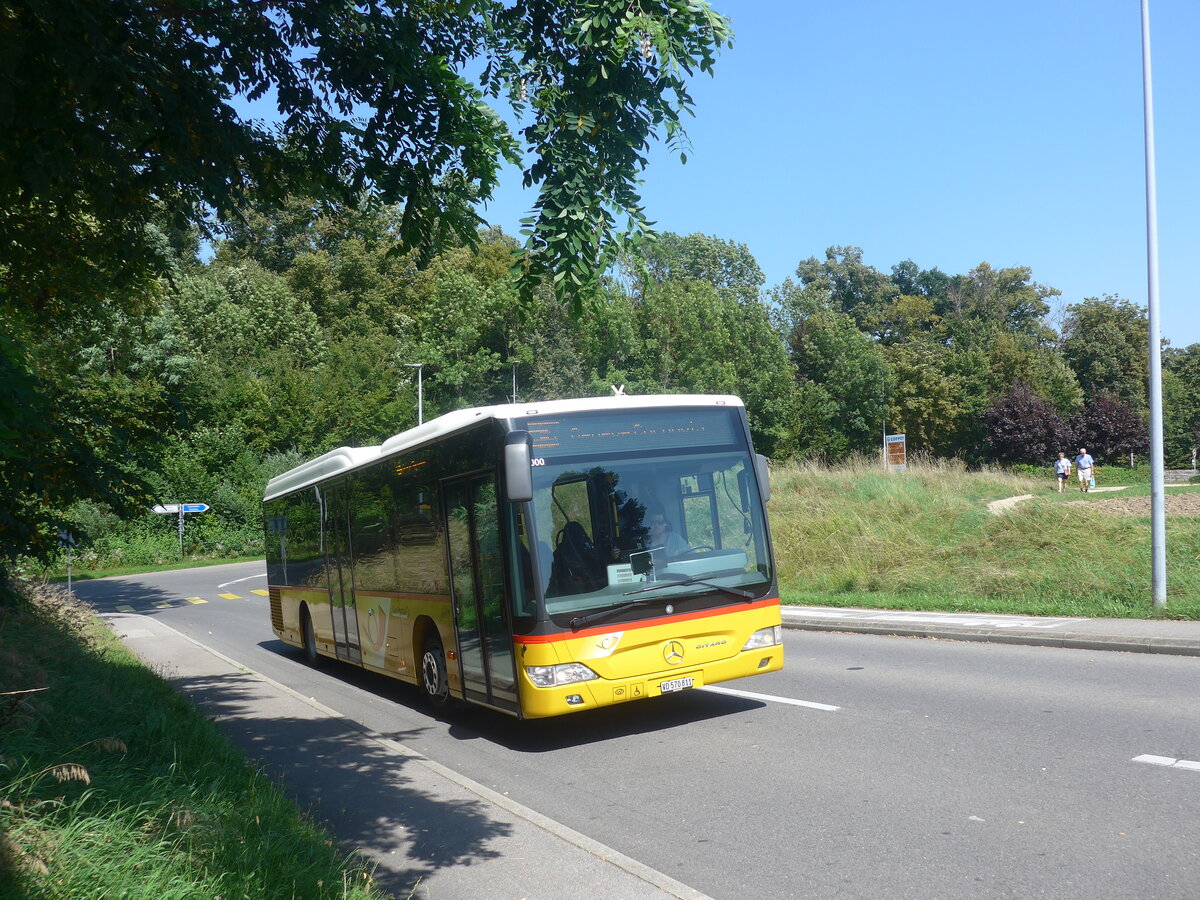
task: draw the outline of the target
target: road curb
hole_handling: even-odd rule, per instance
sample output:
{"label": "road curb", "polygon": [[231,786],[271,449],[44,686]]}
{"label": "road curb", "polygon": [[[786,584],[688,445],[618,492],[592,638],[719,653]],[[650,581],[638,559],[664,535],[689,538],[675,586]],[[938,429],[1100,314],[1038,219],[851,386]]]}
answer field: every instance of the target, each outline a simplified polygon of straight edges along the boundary
{"label": "road curb", "polygon": [[782,627],[793,630],[873,635],[1049,647],[1071,649],[1111,651],[1200,657],[1200,641],[1163,637],[1140,637],[1087,633],[1052,634],[1044,632],[1031,633],[1008,629],[970,628],[929,624],[901,624],[882,622],[866,622],[847,619],[830,620],[785,615]]}

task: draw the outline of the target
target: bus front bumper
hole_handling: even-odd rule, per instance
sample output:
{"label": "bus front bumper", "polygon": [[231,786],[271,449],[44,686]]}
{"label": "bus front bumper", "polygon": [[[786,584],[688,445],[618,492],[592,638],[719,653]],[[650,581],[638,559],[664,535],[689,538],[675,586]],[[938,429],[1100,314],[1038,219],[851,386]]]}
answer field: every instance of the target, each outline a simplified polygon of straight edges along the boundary
{"label": "bus front bumper", "polygon": [[665,670],[619,679],[598,678],[550,687],[539,687],[531,681],[526,670],[521,673],[521,709],[523,718],[539,718],[617,704],[700,688],[706,685],[780,670],[783,665],[783,645],[777,644],[742,651],[726,659],[707,662],[695,667]]}

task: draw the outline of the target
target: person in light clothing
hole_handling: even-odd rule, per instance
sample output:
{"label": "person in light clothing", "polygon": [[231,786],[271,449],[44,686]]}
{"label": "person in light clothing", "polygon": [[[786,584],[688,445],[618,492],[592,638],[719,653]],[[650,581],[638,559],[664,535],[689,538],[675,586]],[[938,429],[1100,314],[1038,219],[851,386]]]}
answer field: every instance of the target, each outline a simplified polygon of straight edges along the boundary
{"label": "person in light clothing", "polygon": [[1094,459],[1087,453],[1086,448],[1081,447],[1075,461],[1081,492],[1088,492],[1093,475]]}
{"label": "person in light clothing", "polygon": [[648,539],[648,549],[665,552],[666,557],[675,557],[685,554],[689,548],[687,542],[673,530],[671,525],[663,513],[652,511],[648,517],[649,534]]}
{"label": "person in light clothing", "polygon": [[1067,459],[1064,452],[1058,452],[1058,458],[1054,463],[1057,479],[1057,487],[1058,493],[1064,492],[1065,486],[1070,475],[1072,466],[1071,461]]}

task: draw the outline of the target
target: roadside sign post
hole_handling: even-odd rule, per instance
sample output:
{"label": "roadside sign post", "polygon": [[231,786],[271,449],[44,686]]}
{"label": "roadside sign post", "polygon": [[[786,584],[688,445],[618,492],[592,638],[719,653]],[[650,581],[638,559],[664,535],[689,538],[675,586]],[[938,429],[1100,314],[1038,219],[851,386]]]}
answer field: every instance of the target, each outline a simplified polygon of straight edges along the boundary
{"label": "roadside sign post", "polygon": [[68,594],[72,594],[72,589],[73,549],[76,544],[76,539],[66,528],[60,528],[58,537],[60,547],[64,547],[67,549],[68,559],[67,573],[68,577],[67,585],[68,589]]}
{"label": "roadside sign post", "polygon": [[885,453],[887,466],[890,471],[905,471],[907,466],[906,453],[906,434],[901,434],[885,435]]}
{"label": "roadside sign post", "polygon": [[185,515],[189,513],[199,513],[208,511],[210,507],[205,503],[166,504],[157,505],[152,508],[152,512],[156,514],[176,514],[178,518],[178,537],[180,558],[183,558],[183,542],[185,526]]}

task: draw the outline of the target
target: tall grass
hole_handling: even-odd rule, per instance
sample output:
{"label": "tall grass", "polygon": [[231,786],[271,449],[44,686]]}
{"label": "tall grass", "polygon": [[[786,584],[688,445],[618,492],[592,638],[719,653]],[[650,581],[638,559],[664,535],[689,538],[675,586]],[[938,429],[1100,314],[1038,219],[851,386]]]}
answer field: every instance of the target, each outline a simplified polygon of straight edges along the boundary
{"label": "tall grass", "polygon": [[[811,464],[786,464],[773,469],[770,513],[784,601],[832,604],[1099,616],[1153,616],[1150,587],[1150,535],[1148,518],[1101,513],[1093,504],[1104,495],[1089,495],[1082,504],[1064,503],[1049,481],[994,470],[972,471],[953,461],[916,460],[902,473],[885,473],[875,459],[858,459],[833,467]],[[1200,519],[1171,518],[1168,529],[1169,616],[1200,619]],[[999,517],[988,512],[988,501],[1026,494],[1035,495]]]}
{"label": "tall grass", "polygon": [[327,834],[306,820],[265,777],[251,768],[218,731],[161,680],[136,661],[92,615],[54,588],[39,588],[31,599],[0,606],[0,897],[7,898],[271,898],[377,898],[367,868],[335,851]]}

